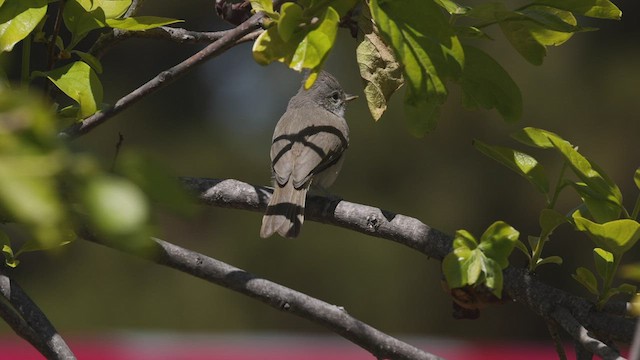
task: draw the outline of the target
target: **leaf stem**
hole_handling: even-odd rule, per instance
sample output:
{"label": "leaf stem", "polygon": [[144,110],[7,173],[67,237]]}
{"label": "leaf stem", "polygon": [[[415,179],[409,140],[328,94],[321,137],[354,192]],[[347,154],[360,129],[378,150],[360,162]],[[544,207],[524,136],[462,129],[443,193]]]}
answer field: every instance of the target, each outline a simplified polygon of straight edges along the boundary
{"label": "leaf stem", "polygon": [[555,206],[561,191],[565,186],[564,184],[563,186],[563,181],[564,175],[568,166],[568,164],[565,160],[564,162],[557,181],[555,185],[555,188],[553,196],[551,200],[548,204],[547,209],[553,209]]}
{"label": "leaf stem", "polygon": [[30,58],[31,52],[32,38],[31,34],[24,39],[23,43],[22,52],[21,75],[21,85],[25,88],[29,87],[30,71]]}
{"label": "leaf stem", "polygon": [[637,198],[631,215],[631,219],[636,220],[638,220],[638,216],[640,212],[640,193]]}

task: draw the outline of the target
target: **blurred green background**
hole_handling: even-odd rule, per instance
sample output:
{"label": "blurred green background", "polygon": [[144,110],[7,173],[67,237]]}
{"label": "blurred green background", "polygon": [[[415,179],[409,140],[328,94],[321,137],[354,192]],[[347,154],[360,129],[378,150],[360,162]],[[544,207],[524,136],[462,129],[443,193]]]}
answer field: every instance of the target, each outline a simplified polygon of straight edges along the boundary
{"label": "blurred green background", "polygon": [[[630,207],[638,194],[631,177],[640,163],[638,148],[640,95],[640,3],[616,0],[624,14],[621,22],[587,20],[584,25],[600,27],[598,32],[578,34],[560,48],[551,48],[542,67],[530,66],[508,44],[497,28],[489,30],[497,41],[483,43],[520,85],[524,100],[524,117],[518,124],[504,124],[495,111],[465,111],[461,106],[461,96],[453,84],[436,131],[419,140],[408,135],[402,117],[402,94],[395,96],[386,115],[376,124],[371,120],[364,99],[353,103],[346,114],[351,128],[351,143],[343,171],[331,191],[345,199],[416,217],[429,225],[449,233],[463,227],[478,235],[495,220],[503,219],[525,235],[537,233],[537,215],[544,201],[525,180],[473,149],[471,139],[517,147],[506,135],[528,125],[557,132],[602,166],[620,186]],[[461,321],[451,318],[451,300],[441,289],[439,264],[401,245],[329,226],[306,222],[299,240],[258,238],[262,214],[204,207],[191,218],[158,213],[158,237],[208,255],[333,304],[345,307],[349,313],[385,332],[463,338],[537,339],[547,337],[545,323],[517,303],[484,309],[478,321]],[[178,176],[233,178],[254,184],[269,185],[269,147],[273,127],[299,85],[300,75],[278,64],[263,68],[252,61],[250,44],[241,45],[201,66],[73,143],[76,150],[96,153],[109,165],[120,133],[124,136],[123,150],[138,150],[165,164]],[[123,329],[198,332],[327,332],[308,321],[275,311],[243,295],[91,243],[78,241],[55,253],[27,253],[13,274],[63,334],[106,332]],[[179,45],[160,40],[132,39],[120,44],[103,57],[105,101],[110,103],[197,51],[202,45]],[[591,243],[584,237],[561,227],[544,251],[562,256],[566,262],[560,267],[549,265],[540,269],[541,278],[581,295],[587,295],[569,276],[577,266],[591,267]],[[140,14],[182,18],[187,29],[207,31],[228,28],[216,18],[212,1],[196,0],[187,2],[147,1]],[[363,95],[354,53],[357,42],[343,29],[326,66],[350,93]],[[557,174],[559,163],[553,153],[536,152],[550,172]],[[566,191],[558,209],[569,211],[577,202],[577,196]],[[19,48],[9,60],[17,75]],[[511,258],[516,265],[525,263],[518,253]],[[0,333],[12,332],[5,324],[0,324]],[[639,260],[637,251],[623,260]]]}

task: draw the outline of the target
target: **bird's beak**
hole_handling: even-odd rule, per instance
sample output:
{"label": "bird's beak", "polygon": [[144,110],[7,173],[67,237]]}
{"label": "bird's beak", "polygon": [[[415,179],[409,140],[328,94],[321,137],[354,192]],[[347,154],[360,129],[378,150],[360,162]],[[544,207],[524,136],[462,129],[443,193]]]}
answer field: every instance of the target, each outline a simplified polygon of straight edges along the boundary
{"label": "bird's beak", "polygon": [[357,95],[347,94],[346,93],[345,100],[347,102],[357,99],[358,97]]}

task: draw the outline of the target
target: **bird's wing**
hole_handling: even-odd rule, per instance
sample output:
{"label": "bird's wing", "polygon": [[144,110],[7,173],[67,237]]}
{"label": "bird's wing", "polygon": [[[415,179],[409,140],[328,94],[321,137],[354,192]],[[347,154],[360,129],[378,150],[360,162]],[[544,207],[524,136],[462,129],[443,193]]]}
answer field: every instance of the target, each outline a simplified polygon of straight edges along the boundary
{"label": "bird's wing", "polygon": [[348,145],[348,127],[344,119],[322,108],[309,106],[296,109],[289,109],[279,121],[274,134],[281,134],[274,137],[271,149],[271,157],[274,174],[277,182],[282,186],[292,179],[294,187],[299,188],[307,182],[312,175],[320,172],[337,162]]}

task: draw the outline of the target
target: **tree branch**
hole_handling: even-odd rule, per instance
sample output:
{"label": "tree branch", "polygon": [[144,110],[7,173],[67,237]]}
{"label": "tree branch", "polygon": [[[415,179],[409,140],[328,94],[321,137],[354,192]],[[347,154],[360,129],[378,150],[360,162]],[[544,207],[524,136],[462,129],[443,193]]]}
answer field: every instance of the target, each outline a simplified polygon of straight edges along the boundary
{"label": "tree branch", "polygon": [[210,257],[178,246],[159,239],[154,239],[155,247],[149,251],[139,252],[125,247],[121,244],[101,242],[92,235],[84,232],[82,238],[138,256],[159,264],[172,268],[246,295],[258,300],[278,310],[296,315],[321,325],[342,336],[365,349],[380,359],[440,359],[437,356],[430,354],[383,333],[351,316],[343,309],[252,274]]}
{"label": "tree branch", "polygon": [[146,96],[165,86],[173,80],[189,71],[206,60],[216,56],[222,53],[237,43],[237,41],[258,28],[263,18],[263,13],[257,13],[240,25],[224,34],[221,38],[172,68],[162,72],[154,78],[130,93],[119,99],[113,107],[100,111],[65,129],[59,135],[60,137],[71,140],[87,133],[97,126],[103,123],[117,114]]}
{"label": "tree branch", "polygon": [[[234,29],[230,30],[211,32],[206,32],[192,31],[181,28],[164,26],[144,31],[132,31],[115,29],[112,31],[101,35],[88,52],[99,58],[103,57],[110,48],[125,40],[133,38],[143,38],[168,40],[180,44],[191,43],[189,44],[204,43],[209,44],[219,40],[229,32]],[[256,40],[255,39],[264,31],[260,29],[252,32],[240,38],[235,44]]]}
{"label": "tree branch", "polygon": [[605,360],[624,360],[624,358],[620,356],[619,352],[593,337],[589,333],[586,328],[579,323],[568,310],[562,307],[558,307],[550,314],[562,328],[580,344],[586,349],[592,353],[599,356]]}
{"label": "tree branch", "polygon": [[14,281],[0,269],[0,315],[12,328],[18,335],[30,343],[43,355],[48,359],[75,359],[74,355],[68,346],[44,314],[15,281]]}
{"label": "tree branch", "polygon": [[[343,227],[373,236],[393,241],[407,246],[435,259],[441,260],[451,251],[452,237],[432,228],[416,219],[369,206],[318,196],[309,196],[305,207],[305,219]],[[566,308],[579,323],[597,333],[609,333],[612,339],[629,343],[633,335],[634,322],[627,318],[596,309],[592,302],[541,282],[536,276],[521,268],[509,267],[504,272],[504,291],[508,297],[526,306],[543,318],[548,318],[551,312],[558,306]],[[265,187],[252,185],[231,179],[182,178],[183,185],[198,195],[201,202],[212,206],[241,209],[261,212],[265,211],[272,189]],[[607,310],[622,313],[620,309],[611,307]]]}

